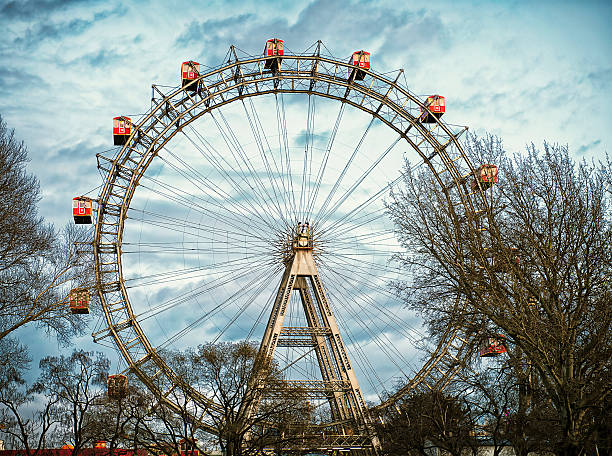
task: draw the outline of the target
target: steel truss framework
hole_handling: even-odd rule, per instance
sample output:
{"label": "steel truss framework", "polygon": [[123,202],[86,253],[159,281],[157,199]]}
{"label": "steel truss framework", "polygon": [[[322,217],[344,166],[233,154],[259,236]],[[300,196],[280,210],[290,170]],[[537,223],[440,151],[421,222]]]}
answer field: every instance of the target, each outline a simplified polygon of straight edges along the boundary
{"label": "steel truss framework", "polygon": [[[352,367],[333,312],[325,293],[313,255],[313,239],[309,228],[296,229],[292,243],[292,252],[287,256],[285,269],[260,348],[259,356],[273,360],[275,348],[283,346],[312,346],[315,350],[322,381],[297,381],[299,387],[311,397],[319,396],[328,400],[334,421],[348,424],[351,434],[365,442],[360,444],[360,448],[376,451],[380,445],[374,436],[367,408],[354,371]],[[293,292],[298,292],[308,327],[293,327],[284,325],[288,302]],[[336,432],[346,435],[345,428],[338,424]]]}
{"label": "steel truss framework", "polygon": [[[387,125],[391,131],[418,153],[424,165],[428,167],[451,206],[461,216],[467,215],[468,223],[476,223],[477,214],[488,204],[482,190],[471,191],[465,182],[475,170],[457,140],[467,128],[450,126],[439,120],[432,124],[422,124],[417,119],[426,107],[421,100],[400,84],[401,70],[392,78],[367,70],[364,81],[356,81],[350,65],[334,58],[320,55],[320,43],[313,55],[284,55],[277,71],[264,70],[265,61],[273,57],[239,57],[232,46],[229,54],[233,56],[228,63],[203,74],[190,86],[166,90],[154,84],[151,108],[133,128],[127,144],[113,157],[98,156],[98,167],[105,172],[105,183],[99,195],[94,244],[98,294],[104,310],[107,327],[94,335],[94,341],[110,337],[121,353],[131,371],[155,394],[177,411],[181,410],[169,397],[177,392],[188,399],[193,419],[209,432],[216,433],[208,416],[221,411],[220,406],[198,392],[173,371],[148,339],[134,313],[124,281],[122,262],[122,247],[125,220],[134,193],[149,165],[175,135],[204,114],[238,100],[269,94],[300,93],[332,99],[363,111]],[[457,328],[448,327],[430,358],[406,386],[382,405],[391,404],[395,398],[413,389],[442,389],[449,383],[461,361],[466,348]],[[316,328],[279,328],[278,344],[313,344],[335,335],[333,324]],[[351,379],[330,377],[325,385],[309,385],[340,407],[344,406],[338,396],[350,391],[354,402],[353,410],[361,410],[365,407]],[[319,448],[371,448],[371,439],[360,436],[327,435]],[[310,273],[296,280],[292,287],[301,293],[304,302],[312,301],[303,282],[317,276]],[[318,355],[324,357],[325,353],[319,350]]]}

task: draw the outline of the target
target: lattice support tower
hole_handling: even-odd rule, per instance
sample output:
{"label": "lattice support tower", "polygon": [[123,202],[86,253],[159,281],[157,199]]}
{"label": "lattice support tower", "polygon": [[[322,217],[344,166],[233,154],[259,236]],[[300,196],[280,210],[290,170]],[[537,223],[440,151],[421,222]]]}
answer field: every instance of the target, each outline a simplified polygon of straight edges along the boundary
{"label": "lattice support tower", "polygon": [[[309,379],[288,381],[296,384],[312,399],[325,398],[329,403],[333,421],[337,423],[335,431],[336,436],[349,434],[353,437],[344,450],[349,450],[353,454],[377,454],[380,447],[378,439],[375,435],[358,381],[350,361],[335,317],[326,295],[313,254],[314,244],[312,233],[307,223],[297,227],[289,238],[289,244],[285,250],[285,269],[259,350],[259,356],[271,359],[278,347],[313,347],[321,375],[320,382]],[[283,326],[287,312],[289,301],[293,293],[298,293],[308,326],[302,327]],[[356,441],[367,443],[355,446]],[[264,394],[274,394],[270,390]]]}

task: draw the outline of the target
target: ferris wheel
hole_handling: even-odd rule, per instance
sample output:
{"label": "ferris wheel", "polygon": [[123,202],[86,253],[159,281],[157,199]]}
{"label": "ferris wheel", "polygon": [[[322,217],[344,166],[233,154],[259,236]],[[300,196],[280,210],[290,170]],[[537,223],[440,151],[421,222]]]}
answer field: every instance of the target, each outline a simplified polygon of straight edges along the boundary
{"label": "ferris wheel", "polygon": [[[476,172],[457,140],[467,128],[443,122],[444,96],[415,94],[408,89],[403,70],[381,75],[375,71],[375,56],[360,50],[343,60],[330,56],[320,41],[301,54],[289,51],[281,39],[267,41],[262,55],[250,55],[231,47],[222,66],[208,67],[194,61],[183,61],[177,87],[153,85],[150,109],[138,119],[120,115],[113,120],[114,150],[97,156],[105,181],[98,198],[94,244],[97,290],[105,315],[104,327],[93,335],[96,342],[110,341],[120,352],[128,370],[177,411],[170,390],[195,403],[193,417],[206,431],[216,432],[209,418],[221,407],[175,372],[163,355],[170,349],[184,349],[208,342],[248,340],[258,344],[260,353],[275,359],[287,380],[300,383],[330,413],[329,448],[376,448],[376,441],[366,431],[370,404],[388,403],[411,389],[442,389],[452,378],[466,348],[457,328],[450,327],[429,347],[421,321],[394,293],[389,285],[402,278],[392,255],[401,251],[384,205],[391,189],[401,181],[405,159],[430,171],[451,205],[475,212],[483,204],[483,193],[466,187],[466,180]],[[125,384],[123,375],[112,378],[114,395]],[[405,385],[394,394],[390,394],[398,383]]]}

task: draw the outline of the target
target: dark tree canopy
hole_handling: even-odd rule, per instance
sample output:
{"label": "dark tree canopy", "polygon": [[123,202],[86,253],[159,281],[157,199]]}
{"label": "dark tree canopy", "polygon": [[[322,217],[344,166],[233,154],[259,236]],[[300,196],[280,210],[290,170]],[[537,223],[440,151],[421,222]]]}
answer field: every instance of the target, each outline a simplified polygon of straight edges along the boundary
{"label": "dark tree canopy", "polygon": [[459,395],[451,395],[436,391],[429,392],[414,392],[387,409],[381,417],[378,427],[378,433],[382,442],[383,454],[391,456],[410,455],[429,456],[434,448],[439,448],[454,456],[460,456],[468,453],[476,447],[477,442],[473,432],[475,427],[475,422],[470,410],[468,402]]}
{"label": "dark tree canopy", "polygon": [[[413,173],[407,163],[403,185],[392,193],[387,210],[395,222],[398,237],[406,252],[396,258],[407,273],[407,280],[394,285],[410,306],[421,311],[428,321],[432,334],[448,324],[459,324],[474,348],[482,338],[503,334],[509,356],[517,364],[527,362],[537,378],[537,386],[550,402],[561,436],[552,445],[557,454],[576,454],[588,446],[604,403],[609,402],[612,386],[612,299],[612,210],[610,184],[611,164],[574,162],[565,146],[545,144],[541,152],[531,145],[523,155],[507,156],[500,141],[494,137],[478,138],[471,135],[465,148],[475,166],[491,162],[499,167],[499,182],[486,191],[489,204],[470,212],[451,204],[427,172]],[[457,295],[462,297],[459,308],[451,305]],[[469,177],[463,185],[469,188]]]}

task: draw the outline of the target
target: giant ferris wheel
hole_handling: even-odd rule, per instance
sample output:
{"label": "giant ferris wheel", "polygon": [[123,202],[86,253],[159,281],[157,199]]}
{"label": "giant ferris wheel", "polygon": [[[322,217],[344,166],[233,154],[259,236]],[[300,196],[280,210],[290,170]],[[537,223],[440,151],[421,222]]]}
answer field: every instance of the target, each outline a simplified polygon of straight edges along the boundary
{"label": "giant ferris wheel", "polygon": [[121,353],[126,368],[177,412],[182,406],[173,402],[176,393],[193,404],[193,419],[209,432],[215,432],[210,419],[221,407],[172,368],[164,353],[208,343],[248,340],[258,344],[260,353],[275,359],[288,382],[295,382],[310,394],[313,402],[328,409],[329,424],[319,450],[344,449],[375,451],[377,441],[368,431],[371,404],[386,404],[412,389],[442,389],[450,382],[466,348],[457,328],[450,326],[429,346],[420,318],[405,307],[389,285],[402,278],[392,256],[401,250],[384,205],[391,189],[401,181],[405,159],[431,172],[451,206],[473,214],[483,203],[484,193],[466,187],[466,178],[476,172],[457,140],[467,128],[443,122],[444,98],[437,95],[417,95],[408,89],[403,70],[378,74],[368,52],[357,51],[348,59],[333,58],[320,41],[303,53],[290,52],[279,39],[267,41],[263,55],[250,55],[231,46],[223,64],[212,68],[193,61],[183,62],[178,87],[153,85],[150,109],[137,120],[122,116],[115,118],[115,150],[97,157],[105,181],[98,198],[94,245],[97,290],[105,315],[104,327],[94,334],[95,341],[110,341]]}

